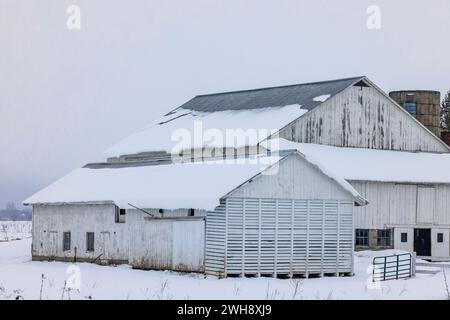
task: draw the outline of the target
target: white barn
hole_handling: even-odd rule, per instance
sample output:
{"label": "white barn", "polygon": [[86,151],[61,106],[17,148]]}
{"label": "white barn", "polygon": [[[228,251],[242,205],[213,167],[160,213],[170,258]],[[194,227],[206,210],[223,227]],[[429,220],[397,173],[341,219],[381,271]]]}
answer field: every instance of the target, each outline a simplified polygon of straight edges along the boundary
{"label": "white barn", "polygon": [[265,275],[278,276],[340,274],[353,274],[353,206],[365,205],[366,201],[345,181],[309,161],[301,153],[293,152],[282,156],[241,158],[238,164],[233,159],[179,164],[149,164],[135,163],[127,167],[109,163],[102,167],[78,169],[24,201],[33,206],[33,260],[91,261],[102,263],[129,263],[135,268],[204,272],[218,276],[239,275]]}
{"label": "white barn", "polygon": [[338,172],[344,178],[369,201],[369,205],[355,209],[356,249],[379,249],[394,248],[414,252],[423,257],[432,257],[436,260],[450,258],[450,243],[449,239],[450,223],[450,170],[444,170],[450,164],[450,153],[445,154],[417,152],[406,152],[353,148],[342,148],[313,144],[295,143],[282,139],[280,143],[281,148],[298,150],[306,155],[308,159],[313,159],[334,172]]}
{"label": "white barn", "polygon": [[[33,207],[33,259],[73,259],[76,251],[77,259],[100,262],[128,262],[136,267],[208,272],[215,275],[269,274],[274,275],[351,273],[351,253],[353,249],[373,249],[396,248],[419,251],[419,255],[450,258],[449,217],[450,179],[438,176],[432,167],[448,168],[450,148],[365,77],[198,96],[121,141],[105,152],[105,163],[91,164],[77,170],[25,201]],[[225,166],[206,165],[207,169],[193,172],[189,169],[219,159],[265,159],[270,151],[277,155],[280,149],[296,149],[280,152],[286,159],[280,162],[280,175],[269,176],[244,165],[232,172]],[[369,159],[389,159],[375,164]],[[362,206],[352,211],[350,203]]]}

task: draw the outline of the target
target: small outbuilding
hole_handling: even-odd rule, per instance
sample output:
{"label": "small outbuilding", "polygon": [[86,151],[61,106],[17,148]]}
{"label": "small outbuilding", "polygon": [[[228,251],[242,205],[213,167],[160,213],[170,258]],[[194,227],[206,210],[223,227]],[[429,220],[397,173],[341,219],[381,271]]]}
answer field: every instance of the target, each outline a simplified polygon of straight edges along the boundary
{"label": "small outbuilding", "polygon": [[347,181],[295,151],[268,156],[258,155],[226,160],[213,160],[190,163],[135,162],[126,164],[109,162],[76,170],[26,200],[24,204],[33,205],[33,239],[32,252],[33,260],[72,260],[102,263],[128,263],[137,268],[201,272],[218,276],[241,275],[264,275],[277,276],[341,274],[353,274],[353,249],[354,243],[353,206],[366,206],[367,202]]}

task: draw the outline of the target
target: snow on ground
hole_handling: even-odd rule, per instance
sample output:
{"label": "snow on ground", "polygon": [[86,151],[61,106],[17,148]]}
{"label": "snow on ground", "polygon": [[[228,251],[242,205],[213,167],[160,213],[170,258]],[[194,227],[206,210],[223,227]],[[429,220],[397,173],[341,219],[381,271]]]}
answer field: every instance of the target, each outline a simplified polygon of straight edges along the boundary
{"label": "snow on ground", "polygon": [[[375,252],[364,251],[355,254],[355,277],[332,277],[305,279],[240,278],[218,279],[214,277],[197,274],[181,274],[173,272],[132,270],[128,265],[117,266],[101,266],[80,262],[76,266],[80,268],[80,290],[63,290],[65,281],[69,282],[74,271],[73,264],[58,262],[32,262],[30,254],[31,239],[22,240],[0,243],[0,299],[14,299],[19,295],[25,299],[49,299],[75,299],[229,299],[267,299],[271,300],[288,299],[446,299],[445,284],[442,271],[434,275],[420,275],[412,279],[382,282],[378,287],[371,282],[368,271],[373,256],[392,254],[393,251]],[[450,270],[447,268],[447,278],[450,278]]]}
{"label": "snow on ground", "polygon": [[5,241],[21,239],[31,236],[31,225],[32,227],[31,221],[0,221],[0,241]]}

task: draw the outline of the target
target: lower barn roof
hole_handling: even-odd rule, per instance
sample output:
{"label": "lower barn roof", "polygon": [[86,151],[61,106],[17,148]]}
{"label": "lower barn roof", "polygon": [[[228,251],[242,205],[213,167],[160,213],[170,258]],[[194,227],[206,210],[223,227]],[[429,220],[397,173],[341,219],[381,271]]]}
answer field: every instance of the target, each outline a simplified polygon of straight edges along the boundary
{"label": "lower barn roof", "polygon": [[[106,203],[114,203],[122,208],[129,208],[135,206],[142,208],[158,208],[171,209],[188,208],[214,210],[220,203],[220,199],[224,198],[232,191],[267,169],[272,165],[293,154],[292,153],[284,157],[274,156],[264,156],[242,159],[224,160],[179,164],[156,165],[121,168],[107,168],[101,169],[83,168],[77,169],[25,200],[23,204]],[[364,205],[366,201],[345,180],[337,176],[325,172],[319,168],[326,175],[334,180],[352,196],[357,204]],[[304,157],[299,154],[295,154],[305,161]]]}
{"label": "lower barn roof", "polygon": [[[284,139],[278,139],[270,142],[279,149],[294,149],[305,155],[309,161],[313,161],[338,174],[348,181],[369,181],[423,184],[450,184],[450,153],[441,154],[435,153],[411,152],[354,148],[345,148],[314,144],[300,143],[291,142]],[[270,148],[269,144],[266,142],[264,144]]]}

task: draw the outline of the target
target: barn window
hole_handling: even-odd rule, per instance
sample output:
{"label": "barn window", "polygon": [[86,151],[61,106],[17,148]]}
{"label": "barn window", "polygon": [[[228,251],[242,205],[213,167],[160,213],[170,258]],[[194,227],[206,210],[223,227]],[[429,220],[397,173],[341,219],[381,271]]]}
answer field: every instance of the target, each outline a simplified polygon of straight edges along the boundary
{"label": "barn window", "polygon": [[418,116],[417,115],[417,107],[416,103],[412,102],[408,102],[404,103],[404,108],[408,113],[414,117]]}
{"label": "barn window", "polygon": [[86,235],[86,251],[94,251],[94,233],[92,232],[87,232]]}
{"label": "barn window", "polygon": [[69,251],[71,248],[71,232],[63,232],[63,251]]}
{"label": "barn window", "polygon": [[115,215],[115,222],[118,223],[125,223],[126,211],[126,209],[122,209],[116,206]]}
{"label": "barn window", "polygon": [[191,217],[195,215],[195,210],[191,208],[191,209],[188,210],[188,216],[192,216]]}
{"label": "barn window", "polygon": [[401,242],[403,243],[407,243],[408,241],[407,233],[401,233]]}
{"label": "barn window", "polygon": [[390,246],[391,240],[391,234],[390,230],[378,230],[377,233],[377,245],[380,246]]}
{"label": "barn window", "polygon": [[367,229],[356,229],[355,234],[356,237],[355,242],[357,246],[368,246],[368,238],[369,230]]}
{"label": "barn window", "polygon": [[438,233],[437,236],[437,242],[439,243],[443,243],[444,241],[444,237],[443,233]]}

